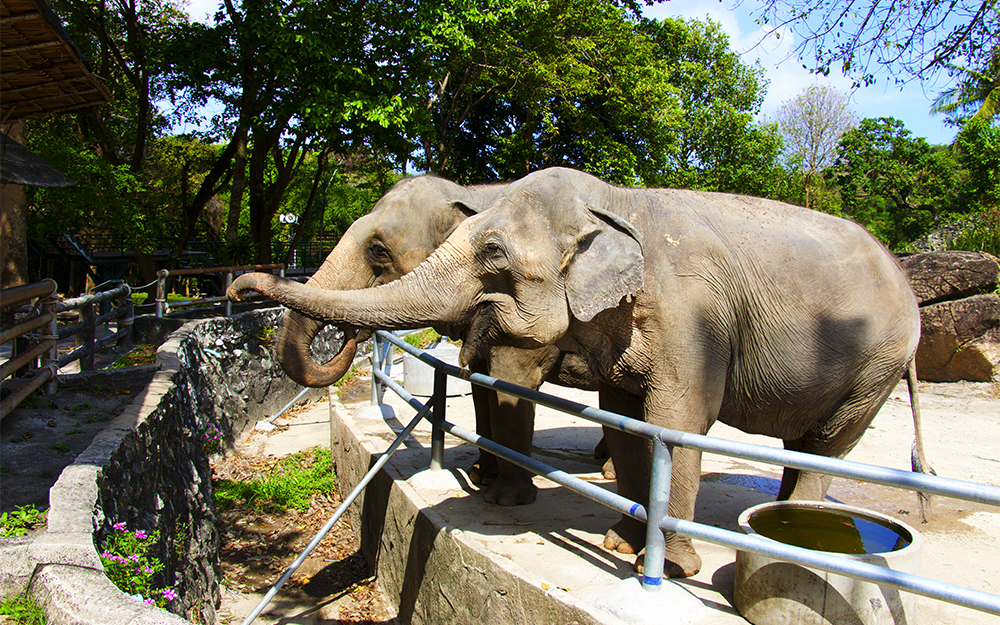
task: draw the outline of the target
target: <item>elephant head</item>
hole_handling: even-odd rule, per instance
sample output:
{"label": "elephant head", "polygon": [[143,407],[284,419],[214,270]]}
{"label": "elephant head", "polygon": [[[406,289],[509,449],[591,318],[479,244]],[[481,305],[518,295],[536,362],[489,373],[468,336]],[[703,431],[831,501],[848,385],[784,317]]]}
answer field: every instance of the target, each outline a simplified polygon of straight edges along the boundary
{"label": "elephant head", "polygon": [[[260,291],[296,311],[297,317],[323,321],[297,321],[306,324],[335,323],[342,327],[401,329],[434,326],[443,333],[463,337],[462,364],[481,358],[490,344],[529,348],[554,344],[567,330],[572,319],[586,323],[603,310],[617,307],[623,298],[635,295],[643,285],[643,258],[640,234],[622,218],[605,209],[616,189],[597,181],[590,187],[569,171],[556,168],[534,173],[506,187],[486,210],[462,222],[437,250],[412,271],[397,280],[371,289],[337,291],[338,284],[310,283],[303,285],[266,274],[247,274],[235,280],[228,294],[235,299],[248,290]],[[366,264],[385,249],[384,239],[370,236],[350,244],[365,249]],[[453,200],[453,219],[474,211],[462,199]],[[320,272],[325,276],[335,273],[336,254],[332,254]],[[379,274],[364,286],[386,282]],[[302,340],[294,348],[302,349]]]}
{"label": "elephant head", "polygon": [[[490,200],[502,187],[464,187],[433,176],[420,176],[401,180],[381,198],[369,214],[357,220],[346,232],[336,247],[306,284],[311,288],[326,290],[355,290],[379,285],[395,280],[415,267],[435,250],[459,224]],[[319,387],[334,383],[348,371],[355,356],[357,340],[363,340],[369,331],[364,324],[338,323],[345,335],[341,350],[326,363],[319,363],[313,357],[309,347],[326,321],[309,317],[293,309],[286,312],[278,334],[276,347],[279,360],[289,377],[304,386]]]}

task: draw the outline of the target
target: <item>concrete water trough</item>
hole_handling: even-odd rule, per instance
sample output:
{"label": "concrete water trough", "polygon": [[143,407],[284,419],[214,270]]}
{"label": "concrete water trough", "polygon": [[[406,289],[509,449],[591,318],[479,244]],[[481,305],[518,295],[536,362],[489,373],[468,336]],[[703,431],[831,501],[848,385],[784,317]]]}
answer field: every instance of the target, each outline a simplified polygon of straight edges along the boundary
{"label": "concrete water trough", "polygon": [[[870,582],[777,560],[770,556],[744,551],[737,551],[734,587],[735,606],[746,619],[755,625],[886,625],[916,622],[916,596]],[[746,534],[759,536],[787,544],[917,575],[921,573],[922,536],[910,526],[892,517],[858,507],[830,502],[782,501],[761,504],[745,510],[739,517],[740,528]]]}

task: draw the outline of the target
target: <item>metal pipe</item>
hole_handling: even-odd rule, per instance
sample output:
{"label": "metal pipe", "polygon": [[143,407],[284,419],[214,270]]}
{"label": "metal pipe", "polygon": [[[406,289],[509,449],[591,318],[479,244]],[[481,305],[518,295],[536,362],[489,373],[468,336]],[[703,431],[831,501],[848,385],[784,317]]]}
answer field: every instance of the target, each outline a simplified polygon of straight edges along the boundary
{"label": "metal pipe", "polygon": [[45,279],[38,282],[26,285],[8,288],[0,291],[1,306],[5,308],[17,305],[35,298],[49,296],[55,293],[57,288],[56,282],[51,279]]}
{"label": "metal pipe", "polygon": [[658,591],[662,586],[665,550],[665,536],[658,526],[659,522],[668,516],[672,461],[672,449],[657,439],[653,441],[653,448],[649,503],[647,508],[649,520],[646,527],[645,556],[642,585],[646,591]]}
{"label": "metal pipe", "polygon": [[275,595],[294,573],[331,529],[343,514],[380,470],[421,420],[425,417],[431,406],[429,401],[399,434],[387,450],[378,459],[369,471],[356,486],[301,553],[243,621],[242,625],[250,625],[267,605]]}
{"label": "metal pipe", "polygon": [[55,313],[49,311],[10,327],[0,332],[0,343],[5,343],[45,325],[55,318]]}
{"label": "metal pipe", "polygon": [[23,386],[10,394],[0,402],[0,421],[5,417],[27,397],[38,388],[50,380],[55,378],[56,375],[54,366],[48,366],[38,370],[32,378]]}
{"label": "metal pipe", "polygon": [[305,395],[307,393],[311,390],[311,387],[305,387],[290,401],[274,415],[267,420],[268,423],[271,423],[283,414]]}
{"label": "metal pipe", "polygon": [[435,368],[434,372],[433,409],[430,469],[434,471],[444,470],[444,431],[439,425],[444,422],[446,409],[448,377],[445,371]]}

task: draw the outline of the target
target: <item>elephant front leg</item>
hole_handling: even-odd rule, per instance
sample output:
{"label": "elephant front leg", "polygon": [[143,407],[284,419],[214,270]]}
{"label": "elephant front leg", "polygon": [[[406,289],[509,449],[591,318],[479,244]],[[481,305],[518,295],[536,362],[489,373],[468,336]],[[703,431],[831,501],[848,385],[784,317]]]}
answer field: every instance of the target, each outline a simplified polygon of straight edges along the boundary
{"label": "elephant front leg", "polygon": [[[533,403],[500,393],[492,393],[491,415],[493,440],[499,444],[525,455],[530,455],[533,435],[534,415],[535,408]],[[486,502],[504,506],[523,505],[533,503],[537,495],[537,489],[532,480],[534,474],[501,458],[497,458],[498,475],[485,491],[484,498]]]}
{"label": "elephant front leg", "polygon": [[[643,505],[648,505],[652,456],[652,442],[611,428],[603,429],[617,473],[618,494]],[[676,448],[672,455],[671,488],[668,512],[674,518],[692,519],[700,476],[700,452]],[[693,576],[700,571],[702,563],[689,538],[667,532],[665,536],[664,576],[675,578]],[[645,545],[646,524],[624,514],[621,520],[607,531],[603,545],[608,550],[629,554],[639,554]],[[616,389],[601,389],[601,408],[642,420],[644,409],[642,399]],[[644,556],[640,555],[636,561],[636,569],[641,573],[644,567]]]}
{"label": "elephant front leg", "polygon": [[[495,392],[490,389],[474,384],[472,388],[472,395],[476,421],[476,433],[480,436],[493,440],[490,413],[492,405],[496,403]],[[468,471],[470,481],[479,486],[488,486],[495,481],[499,473],[497,458],[492,454],[480,449],[479,457]],[[473,368],[477,372],[486,373],[478,370],[479,366]]]}

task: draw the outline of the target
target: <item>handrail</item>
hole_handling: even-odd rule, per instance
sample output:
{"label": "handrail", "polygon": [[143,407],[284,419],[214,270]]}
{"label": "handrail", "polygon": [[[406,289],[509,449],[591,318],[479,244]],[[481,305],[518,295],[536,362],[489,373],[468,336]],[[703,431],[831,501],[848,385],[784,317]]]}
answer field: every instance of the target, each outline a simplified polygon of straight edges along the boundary
{"label": "handrail", "polygon": [[167,280],[170,276],[180,276],[203,275],[213,273],[225,274],[225,282],[223,293],[227,291],[233,280],[235,274],[248,271],[271,271],[278,268],[280,277],[285,277],[285,264],[281,263],[269,264],[187,269],[162,269],[157,272],[157,290],[155,302],[155,316],[160,318],[169,313],[169,309],[225,302],[225,313],[228,318],[232,313],[232,302],[226,295],[175,302],[168,304],[166,300]]}
{"label": "handrail", "polygon": [[[0,366],[0,381],[40,358],[38,370],[28,380],[0,403],[0,420],[6,416],[33,392],[44,385],[43,392],[47,395],[55,394],[58,382],[58,369],[76,360],[81,360],[81,371],[93,370],[93,353],[112,342],[124,347],[130,342],[133,313],[130,287],[124,283],[111,290],[56,302],[56,282],[49,278],[36,283],[3,290],[0,294],[3,307],[16,306],[37,298],[36,308],[24,319],[15,325],[0,332],[0,344],[20,338],[28,343]],[[56,322],[57,313],[80,308],[82,321],[78,323],[59,329]],[[60,357],[56,350],[57,340],[76,335],[81,337],[79,347]],[[117,332],[97,339],[96,327],[117,319]],[[95,305],[118,299],[119,306],[100,316],[95,313]]]}
{"label": "handrail", "polygon": [[[446,376],[453,376],[652,440],[654,447],[650,501],[648,508],[585,482],[529,457],[517,453],[445,421],[443,414],[434,414],[431,421],[436,431],[446,432],[632,517],[647,522],[647,543],[643,587],[650,591],[658,589],[662,581],[663,530],[871,582],[982,611],[1000,615],[1000,596],[837,556],[786,545],[757,536],[749,536],[671,517],[667,513],[672,447],[682,447],[884,484],[890,486],[1000,506],[1000,488],[930,475],[917,474],[878,466],[731,441],[665,429],[620,415],[517,386],[444,363],[387,332],[377,331],[373,353],[379,353],[378,338],[387,340],[435,369],[435,394],[426,404],[434,404],[433,414],[445,403],[437,395],[444,397]],[[373,385],[384,384],[412,405],[422,406],[419,402],[381,371],[373,367]],[[443,439],[433,436],[431,452],[431,468],[436,469],[443,454]],[[380,395],[373,389],[373,398]]]}

